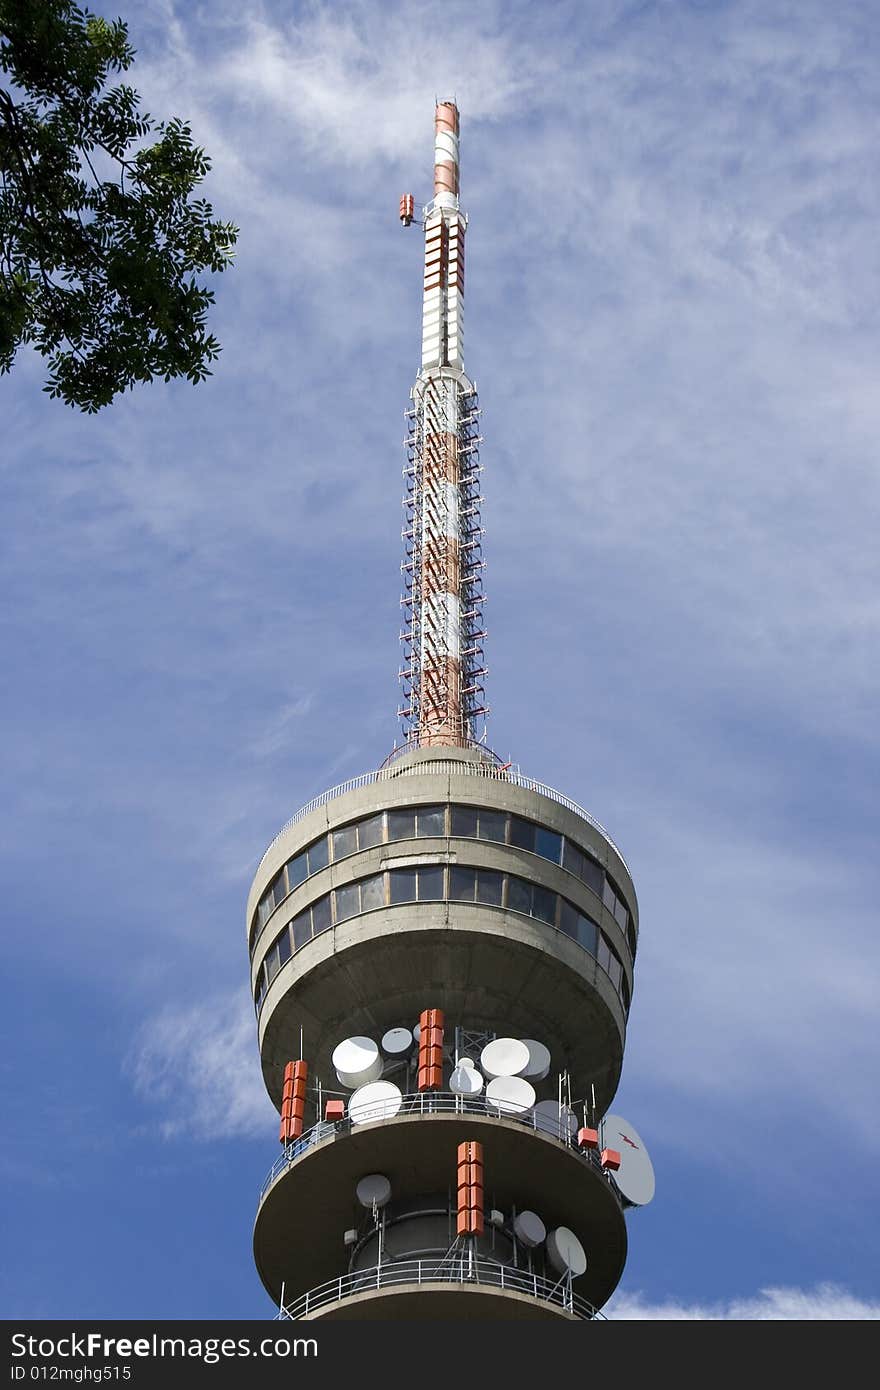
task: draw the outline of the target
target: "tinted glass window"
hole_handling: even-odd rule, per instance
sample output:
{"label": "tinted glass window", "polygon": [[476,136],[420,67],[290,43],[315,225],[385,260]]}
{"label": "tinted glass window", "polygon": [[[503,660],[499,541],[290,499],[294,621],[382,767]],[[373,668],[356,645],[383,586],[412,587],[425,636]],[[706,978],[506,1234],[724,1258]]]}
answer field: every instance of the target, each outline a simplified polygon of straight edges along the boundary
{"label": "tinted glass window", "polygon": [[449,894],[451,899],[473,901],[475,896],[475,889],[476,871],[472,868],[453,866],[450,870],[450,883]]}
{"label": "tinted glass window", "polygon": [[361,821],[358,828],[359,844],[360,849],[371,847],[382,843],[383,837],[383,817],[381,813]]}
{"label": "tinted glass window", "polygon": [[601,896],[604,878],[604,872],[598,864],[587,856],[583,856],[583,866],[580,876],[582,880],[597,896]]}
{"label": "tinted glass window", "polygon": [[327,837],[324,836],[310,847],[308,851],[308,863],[309,873],[312,874],[327,866],[328,862],[328,852]]}
{"label": "tinted glass window", "polygon": [[311,924],[310,913],[308,909],[294,918],[291,926],[295,951],[311,940]]}
{"label": "tinted glass window", "polygon": [[615,918],[625,931],[628,919],[628,912],[626,907],[622,900],[618,897],[615,902],[614,913]]}
{"label": "tinted glass window", "polygon": [[627,1010],[629,1010],[631,999],[629,985],[625,974],[622,974],[621,978],[620,989],[624,1004]]}
{"label": "tinted glass window", "polygon": [[562,842],[562,837],[554,832],[538,827],[536,833],[535,847],[538,854],[547,859],[557,864],[561,862]]}
{"label": "tinted glass window", "polygon": [[584,856],[580,850],[570,841],[566,839],[564,844],[563,863],[563,867],[574,874],[579,878],[583,878]]}
{"label": "tinted glass window", "polygon": [[340,922],[358,914],[360,907],[360,898],[359,887],[357,883],[347,885],[335,891],[336,920]]}
{"label": "tinted glass window", "polygon": [[444,870],[442,866],[422,867],[418,872],[418,895],[420,900],[438,900],[443,898],[444,884]]}
{"label": "tinted glass window", "polygon": [[403,869],[390,872],[390,894],[392,903],[401,903],[416,900],[416,870]]}
{"label": "tinted glass window", "polygon": [[388,839],[393,840],[415,836],[415,810],[403,810],[401,811],[391,811],[387,812],[388,822]]}
{"label": "tinted glass window", "polygon": [[261,927],[266,921],[274,906],[273,896],[271,888],[261,899],[258,905],[258,925]]}
{"label": "tinted glass window", "polygon": [[381,873],[361,881],[361,911],[367,911],[384,906],[384,877]]}
{"label": "tinted glass window", "polygon": [[257,996],[257,1009],[259,1009],[265,997],[267,989],[264,972],[261,968],[259,979],[259,988]]}
{"label": "tinted glass window", "polygon": [[278,905],[287,894],[287,885],[285,871],[283,867],[274,883],[274,899],[275,905]]}
{"label": "tinted glass window", "polygon": [[477,812],[475,808],[459,806],[453,806],[451,823],[452,827],[451,834],[466,837],[476,837],[477,831]]}
{"label": "tinted glass window", "polygon": [[357,848],[357,827],[353,825],[334,831],[332,835],[333,849],[333,859],[337,860],[355,852]]}
{"label": "tinted glass window", "polygon": [[574,938],[577,934],[577,928],[578,914],[574,906],[564,899],[561,899],[560,904],[559,928],[568,936]]}
{"label": "tinted glass window", "polygon": [[275,947],[268,956],[265,965],[267,979],[270,984],[279,969],[279,959],[277,946]]}
{"label": "tinted glass window", "polygon": [[330,897],[328,893],[312,905],[312,913],[313,935],[316,935],[328,929],[331,925],[331,918]]}
{"label": "tinted glass window", "polygon": [[637,941],[635,930],[632,921],[629,921],[627,928],[627,939],[633,958],[636,955]]}
{"label": "tinted glass window", "polygon": [[516,816],[510,816],[510,843],[524,849],[534,850],[535,840],[535,827],[533,823],[524,820]]}
{"label": "tinted glass window", "polygon": [[508,907],[512,910],[528,914],[531,910],[531,888],[529,884],[511,875],[508,882]]}
{"label": "tinted glass window", "polygon": [[620,989],[622,969],[620,964],[603,935],[600,939],[597,956],[599,963],[609,976],[616,989]]}
{"label": "tinted glass window", "polygon": [[479,870],[477,877],[477,897],[480,902],[493,905],[501,905],[502,899],[503,875],[499,872],[488,870]]}
{"label": "tinted glass window", "polygon": [[577,922],[577,939],[580,945],[586,949],[591,955],[596,956],[597,952],[597,944],[598,930],[595,924],[588,918],[579,914]]}
{"label": "tinted glass window", "polygon": [[422,836],[445,836],[445,807],[440,806],[418,808],[418,833]]}
{"label": "tinted glass window", "polygon": [[557,894],[538,885],[533,886],[533,915],[550,924],[554,924]]}
{"label": "tinted glass window", "polygon": [[303,882],[307,875],[306,853],[302,853],[290,861],[287,866],[288,879],[291,890]]}
{"label": "tinted glass window", "polygon": [[505,813],[480,810],[479,818],[478,834],[480,838],[503,843],[505,839],[506,822],[507,818]]}
{"label": "tinted glass window", "polygon": [[286,928],[278,942],[279,957],[280,965],[284,965],[291,955],[291,942],[289,929]]}
{"label": "tinted glass window", "polygon": [[602,895],[602,900],[607,909],[613,913],[616,897],[607,878],[604,883]]}

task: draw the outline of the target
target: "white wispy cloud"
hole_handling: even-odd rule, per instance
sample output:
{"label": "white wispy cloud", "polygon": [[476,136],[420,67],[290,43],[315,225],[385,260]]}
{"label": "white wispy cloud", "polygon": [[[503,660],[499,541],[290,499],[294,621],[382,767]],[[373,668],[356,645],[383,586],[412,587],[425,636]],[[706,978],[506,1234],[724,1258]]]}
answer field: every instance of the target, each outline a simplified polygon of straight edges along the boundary
{"label": "white wispy cloud", "polygon": [[761,1289],[755,1296],[702,1303],[689,1303],[677,1300],[661,1301],[646,1298],[638,1293],[617,1293],[604,1310],[610,1319],[619,1320],[880,1320],[880,1302],[861,1299],[836,1284],[827,1283],[807,1289],[789,1287],[770,1287]]}
{"label": "white wispy cloud", "polygon": [[252,1004],[246,990],[238,989],[192,1005],[165,1009],[144,1022],[126,1064],[138,1092],[155,1110],[155,1130],[167,1138],[182,1136],[204,1141],[271,1136],[277,1116],[265,1093],[260,1070]]}

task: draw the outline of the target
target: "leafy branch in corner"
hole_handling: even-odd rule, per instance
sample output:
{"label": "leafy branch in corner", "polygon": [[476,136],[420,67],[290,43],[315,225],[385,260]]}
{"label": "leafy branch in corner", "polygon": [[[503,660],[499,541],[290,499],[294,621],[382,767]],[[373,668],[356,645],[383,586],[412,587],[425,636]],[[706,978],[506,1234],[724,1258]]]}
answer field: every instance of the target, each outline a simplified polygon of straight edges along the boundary
{"label": "leafy branch in corner", "polygon": [[97,17],[70,0],[0,0],[0,373],[10,372],[19,347],[29,343],[48,360],[48,394],[93,414],[137,382],[184,377],[195,383],[206,379],[221,347],[206,325],[214,293],[198,281],[201,271],[221,272],[232,262],[238,228],[215,219],[210,203],[192,195],[211,167],[184,120],[154,121],[139,109],[139,95],[127,84],[108,86],[110,75],[127,71],[134,59],[125,23]]}

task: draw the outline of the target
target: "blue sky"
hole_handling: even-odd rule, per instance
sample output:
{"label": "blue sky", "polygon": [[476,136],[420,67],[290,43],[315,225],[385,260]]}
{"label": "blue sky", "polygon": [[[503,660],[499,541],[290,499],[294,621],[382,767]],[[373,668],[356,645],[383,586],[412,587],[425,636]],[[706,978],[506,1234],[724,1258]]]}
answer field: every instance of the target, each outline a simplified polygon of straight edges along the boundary
{"label": "blue sky", "polygon": [[143,387],[92,419],[42,395],[43,363],[25,354],[0,385],[2,552],[2,823],[6,1250],[0,1300],[6,1318],[260,1317],[272,1314],[251,1262],[250,1232],[259,1186],[276,1153],[277,1126],[260,1081],[243,930],[246,890],[266,843],[298,806],[328,786],[380,764],[396,737],[403,412],[419,357],[420,242],[396,222],[399,193],[429,196],[434,97],[457,96],[462,112],[462,203],[469,214],[466,361],[482,398],[492,746],[590,809],[623,848],[640,893],[641,939],[623,1082],[615,1102],[651,1145],[659,1182],[655,1204],[631,1215],[629,1265],[610,1312],[621,1317],[878,1317],[877,921],[878,651],[878,55],[880,11],[844,0],[543,4],[209,4],[117,3],[139,55],[131,78],[154,116],[186,116],[214,161],[207,196],[242,228],[236,268],[214,281],[222,357],[208,384]]}

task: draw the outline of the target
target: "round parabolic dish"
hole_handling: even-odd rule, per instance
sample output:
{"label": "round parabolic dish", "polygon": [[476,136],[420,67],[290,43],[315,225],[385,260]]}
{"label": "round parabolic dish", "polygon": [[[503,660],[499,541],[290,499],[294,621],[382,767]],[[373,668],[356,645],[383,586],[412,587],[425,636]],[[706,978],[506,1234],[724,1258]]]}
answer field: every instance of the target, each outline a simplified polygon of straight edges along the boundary
{"label": "round parabolic dish", "polygon": [[349,1117],[353,1125],[391,1118],[397,1115],[401,1107],[402,1097],[400,1089],[392,1083],[384,1081],[376,1081],[367,1084],[356,1090],[349,1102]]}
{"label": "round parabolic dish", "polygon": [[603,1119],[601,1127],[601,1143],[603,1148],[610,1148],[620,1152],[620,1168],[612,1174],[614,1180],[626,1202],[636,1206],[647,1205],[655,1194],[655,1177],[653,1167],[646,1148],[637,1131],[622,1116],[610,1114]]}
{"label": "round parabolic dish", "polygon": [[475,1062],[470,1057],[462,1056],[457,1059],[456,1065],[458,1068],[473,1069],[475,1068]]}
{"label": "round parabolic dish", "polygon": [[534,1106],[536,1098],[534,1089],[528,1081],[518,1077],[502,1076],[491,1079],[486,1088],[486,1101],[500,1113],[525,1114]]}
{"label": "round parabolic dish", "polygon": [[389,1179],[381,1174],[370,1174],[361,1178],[356,1187],[356,1195],[360,1205],[369,1210],[374,1206],[384,1207],[390,1199],[391,1193],[391,1185]]}
{"label": "round parabolic dish", "polygon": [[496,1038],[483,1048],[480,1057],[480,1068],[489,1080],[502,1077],[514,1077],[522,1075],[528,1066],[530,1059],[529,1051],[525,1043],[515,1038]]}
{"label": "round parabolic dish", "polygon": [[334,1050],[331,1060],[340,1084],[352,1090],[370,1082],[378,1080],[382,1073],[383,1061],[378,1047],[372,1039],[362,1036],[355,1036],[343,1040]]}
{"label": "round parabolic dish", "polygon": [[577,1237],[568,1227],[558,1227],[547,1236],[547,1251],[550,1262],[559,1274],[571,1273],[572,1277],[578,1277],[585,1272],[587,1265],[586,1255],[583,1246]]}
{"label": "round parabolic dish", "polygon": [[549,1073],[551,1064],[551,1055],[548,1048],[542,1043],[533,1039],[522,1039],[529,1053],[529,1062],[527,1068],[521,1074],[529,1080],[544,1080]]}
{"label": "round parabolic dish", "polygon": [[381,1051],[388,1057],[396,1058],[404,1056],[412,1047],[413,1039],[412,1032],[407,1028],[399,1027],[388,1030],[383,1036],[381,1042]]}
{"label": "round parabolic dish", "polygon": [[449,1082],[450,1090],[457,1095],[468,1097],[474,1097],[479,1095],[483,1088],[483,1076],[473,1067],[467,1068],[460,1064],[452,1071]]}
{"label": "round parabolic dish", "polygon": [[412,1030],[412,1034],[415,1042],[419,1042],[420,1039],[421,1027],[419,1023],[416,1023]]}
{"label": "round parabolic dish", "polygon": [[545,1225],[541,1218],[534,1212],[529,1210],[525,1210],[518,1213],[515,1217],[513,1223],[515,1234],[520,1243],[528,1248],[537,1248],[545,1239],[547,1234]]}
{"label": "round parabolic dish", "polygon": [[550,1134],[565,1141],[567,1137],[574,1135],[577,1129],[577,1120],[573,1111],[567,1106],[560,1106],[557,1101],[545,1100],[538,1103],[534,1109],[534,1117],[535,1127],[542,1132]]}

